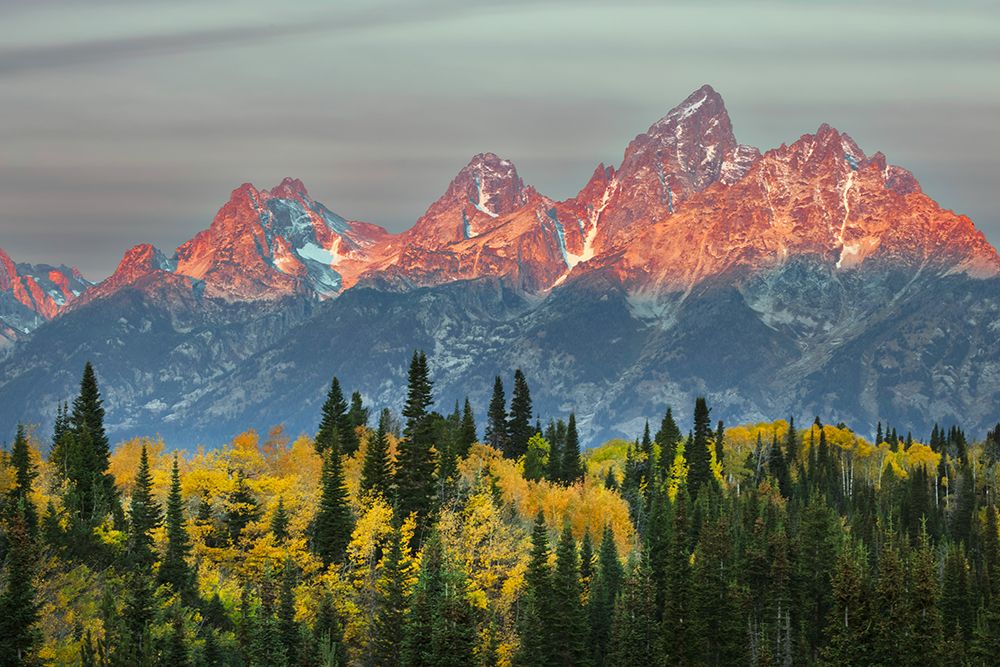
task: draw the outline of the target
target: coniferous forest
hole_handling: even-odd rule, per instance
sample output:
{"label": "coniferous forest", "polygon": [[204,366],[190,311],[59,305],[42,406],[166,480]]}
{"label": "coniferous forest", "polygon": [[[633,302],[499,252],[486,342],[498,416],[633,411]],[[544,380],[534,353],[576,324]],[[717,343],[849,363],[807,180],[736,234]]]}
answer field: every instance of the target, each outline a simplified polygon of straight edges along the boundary
{"label": "coniferous forest", "polygon": [[175,452],[156,438],[110,443],[96,370],[87,364],[76,396],[59,406],[51,434],[22,425],[0,459],[0,665],[336,666],[585,665],[994,665],[1000,663],[1000,537],[995,496],[1000,480],[1000,426],[986,434],[968,434],[956,423],[922,435],[879,423],[873,441],[821,418],[729,425],[714,421],[705,399],[695,401],[692,423],[680,423],[666,406],[630,442],[617,440],[582,450],[576,415],[537,415],[524,373],[497,377],[488,406],[462,401],[441,412],[425,354],[413,353],[403,411],[375,410],[333,377],[313,435],[245,432],[220,449]]}

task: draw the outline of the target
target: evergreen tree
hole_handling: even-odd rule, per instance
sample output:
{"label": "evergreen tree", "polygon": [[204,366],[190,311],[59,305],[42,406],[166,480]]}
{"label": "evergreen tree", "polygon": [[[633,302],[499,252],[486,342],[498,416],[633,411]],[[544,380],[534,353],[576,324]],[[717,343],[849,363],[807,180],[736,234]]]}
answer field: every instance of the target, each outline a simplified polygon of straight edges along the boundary
{"label": "evergreen tree", "polygon": [[551,615],[549,620],[558,631],[552,635],[553,660],[551,664],[569,666],[583,664],[586,660],[586,640],[587,636],[586,619],[581,602],[581,594],[577,548],[568,522],[564,527],[556,550],[556,565],[552,580],[552,602]]}
{"label": "evergreen tree", "polygon": [[719,419],[714,436],[714,447],[715,459],[720,465],[723,463],[725,455],[724,451],[725,443],[724,445],[725,437],[724,422]]}
{"label": "evergreen tree", "polygon": [[660,648],[666,664],[693,664],[695,660],[692,654],[692,641],[689,616],[691,605],[690,597],[691,579],[690,567],[689,534],[690,529],[687,511],[688,498],[686,486],[682,484],[677,493],[673,509],[673,526],[664,572],[665,590],[660,639]]}
{"label": "evergreen tree", "polygon": [[654,437],[655,441],[660,447],[660,464],[661,468],[664,472],[668,471],[673,462],[677,445],[681,442],[683,436],[672,415],[672,409],[668,407],[662,420],[660,428]]}
{"label": "evergreen tree", "polygon": [[715,665],[732,665],[744,663],[743,644],[740,640],[743,624],[738,612],[734,591],[734,575],[730,550],[731,539],[727,531],[726,519],[711,517],[705,523],[699,535],[699,541],[695,551],[691,585],[691,604],[689,609],[691,649],[698,664]]}
{"label": "evergreen tree", "polygon": [[270,530],[276,542],[280,544],[289,538],[289,529],[290,517],[284,505],[283,497],[279,496],[277,505],[272,515],[270,526]]}
{"label": "evergreen tree", "polygon": [[401,659],[400,650],[403,639],[405,600],[405,576],[403,560],[403,539],[397,526],[390,535],[388,550],[384,559],[381,575],[376,586],[378,601],[372,620],[371,640],[368,647],[368,655],[364,662],[371,665],[399,665]]}
{"label": "evergreen tree", "polygon": [[[319,665],[333,667],[347,664],[347,658],[343,638],[343,628],[339,617],[334,607],[333,598],[329,592],[324,592],[312,631],[312,641],[315,648],[311,661],[305,655],[300,662],[315,662]],[[398,664],[396,663],[386,662],[380,664]]]}
{"label": "evergreen tree", "polygon": [[507,456],[511,455],[508,446],[506,401],[502,378],[498,375],[495,379],[493,391],[487,414],[487,423],[485,433],[485,443],[502,452]]}
{"label": "evergreen tree", "polygon": [[364,428],[368,426],[370,416],[368,407],[364,406],[361,394],[359,391],[352,392],[350,408],[348,413],[350,425],[355,429],[360,428]]}
{"label": "evergreen tree", "polygon": [[[226,503],[225,522],[230,542],[234,545],[238,544],[244,530],[249,523],[256,519],[259,512],[259,505],[248,484],[243,470],[238,470],[237,479],[234,489],[229,495]],[[209,511],[211,506],[207,506]]]}
{"label": "evergreen tree", "polygon": [[334,377],[329,391],[321,412],[321,419],[315,440],[316,451],[321,454],[335,448],[341,453],[349,456],[358,450],[359,443],[354,421],[349,411],[338,378]]}
{"label": "evergreen tree", "polygon": [[589,652],[593,664],[600,665],[607,662],[611,647],[612,627],[616,600],[623,584],[624,574],[610,525],[607,525],[603,533],[598,559],[597,572],[590,590],[587,608],[589,619]]}
{"label": "evergreen tree", "polygon": [[770,473],[776,482],[781,495],[786,498],[790,498],[792,491],[792,481],[787,462],[785,457],[780,448],[776,433],[772,440],[772,445],[768,457],[768,468]]}
{"label": "evergreen tree", "polygon": [[152,532],[162,521],[161,509],[152,496],[152,479],[146,445],[142,444],[139,465],[137,472],[129,510],[128,551],[128,567],[147,571],[151,569],[155,561]]}
{"label": "evergreen tree", "polygon": [[75,516],[86,526],[96,525],[108,513],[118,513],[119,508],[117,490],[113,476],[109,473],[110,457],[109,443],[104,427],[104,410],[93,367],[87,362],[81,379],[80,392],[74,402],[69,424],[68,442],[61,447],[66,463],[67,477],[72,485],[72,503]]}
{"label": "evergreen tree", "polygon": [[318,510],[314,522],[313,549],[326,565],[340,561],[349,542],[354,524],[351,513],[340,454],[335,447],[324,454],[321,496]]}
{"label": "evergreen tree", "polygon": [[426,542],[421,559],[420,574],[406,615],[405,634],[401,652],[401,664],[405,667],[459,667],[472,664],[475,638],[475,625],[467,598],[467,588],[464,575],[447,561],[439,535],[434,531]]}
{"label": "evergreen tree", "polygon": [[175,454],[171,476],[171,484],[167,499],[165,520],[167,540],[167,545],[158,575],[160,583],[168,584],[185,600],[192,601],[194,594],[194,575],[186,561],[192,549],[185,524],[178,460]]}
{"label": "evergreen tree", "polygon": [[901,648],[900,657],[911,664],[935,664],[940,661],[943,638],[940,604],[941,591],[938,577],[937,560],[926,526],[926,521],[922,521],[918,534],[916,548],[909,554],[909,607],[906,617],[906,624],[912,625],[911,634],[913,640]]}
{"label": "evergreen tree", "polygon": [[686,452],[687,460],[689,465],[688,484],[692,500],[696,500],[702,486],[707,485],[714,486],[715,481],[710,464],[710,456],[708,448],[713,435],[711,430],[710,419],[710,412],[706,401],[702,396],[696,399],[694,414],[694,427],[692,445]]}
{"label": "evergreen tree", "polygon": [[825,663],[831,665],[863,665],[869,661],[870,642],[869,631],[872,622],[867,613],[867,606],[870,595],[868,575],[868,555],[863,544],[847,543],[839,552],[831,577],[832,603],[826,632],[828,639],[822,653]]}
{"label": "evergreen tree", "polygon": [[7,552],[0,593],[0,665],[9,666],[38,664],[36,652],[41,640],[41,634],[36,625],[39,619],[39,609],[34,582],[35,570],[39,555],[36,551],[35,542],[28,530],[24,509],[25,503],[21,501],[17,510],[7,520],[4,529],[9,546]]}
{"label": "evergreen tree", "polygon": [[549,564],[549,551],[547,530],[543,513],[539,510],[534,523],[531,538],[532,547],[527,571],[525,575],[525,590],[520,602],[519,625],[519,633],[521,641],[515,661],[520,667],[545,667],[551,664],[554,659],[551,637],[552,581],[552,575]]}
{"label": "evergreen tree", "polygon": [[580,451],[579,439],[577,431],[575,413],[571,413],[567,425],[565,443],[562,453],[562,468],[561,481],[567,484],[574,484],[583,480],[585,471]]}
{"label": "evergreen tree", "polygon": [[187,639],[183,612],[181,606],[176,604],[171,617],[171,628],[162,660],[163,665],[173,667],[188,667],[192,666],[190,646]]}
{"label": "evergreen tree", "polygon": [[298,662],[300,650],[300,628],[295,619],[295,603],[294,588],[297,582],[297,575],[295,567],[290,559],[286,559],[282,571],[282,576],[278,600],[277,621],[279,638],[289,665],[294,665]]}
{"label": "evergreen tree", "polygon": [[529,388],[525,377],[521,369],[516,369],[514,376],[514,384],[510,408],[509,420],[507,424],[507,434],[508,440],[507,453],[512,459],[524,456],[527,451],[529,439],[536,433],[532,425],[532,404]]}
{"label": "evergreen tree", "polygon": [[388,409],[384,409],[380,415],[377,429],[373,437],[369,438],[362,467],[360,487],[362,493],[371,493],[388,498],[391,490],[392,478],[392,464],[389,449],[388,433],[391,416]]}
{"label": "evergreen tree", "polygon": [[816,658],[822,643],[822,634],[832,607],[832,586],[830,578],[840,546],[839,520],[835,512],[826,502],[822,495],[814,494],[809,500],[802,514],[798,535],[798,569],[796,579],[796,587],[801,596],[799,607],[804,636],[811,661]]}
{"label": "evergreen tree", "polygon": [[37,472],[32,460],[27,436],[23,425],[18,423],[15,439],[9,455],[9,465],[13,468],[14,476],[13,485],[7,493],[7,503],[13,512],[20,513],[23,517],[25,528],[31,538],[37,537],[38,527],[38,521],[37,510],[31,498],[33,481],[37,476]]}
{"label": "evergreen tree", "polygon": [[[402,440],[399,444],[395,480],[398,508],[403,517],[416,512],[419,530],[426,527],[428,516],[432,508],[435,491],[433,444],[434,436],[433,426],[428,410],[432,402],[432,384],[429,378],[426,355],[415,352],[411,362],[408,381],[408,392],[403,414],[406,419]],[[421,540],[418,532],[415,540]]]}
{"label": "evergreen tree", "polygon": [[647,557],[643,555],[634,559],[629,568],[629,573],[623,584],[622,594],[616,600],[612,625],[610,648],[607,664],[613,667],[631,667],[635,665],[647,664],[656,653],[656,613],[655,592]]}
{"label": "evergreen tree", "polygon": [[456,453],[459,457],[464,458],[468,455],[469,450],[473,444],[477,441],[477,429],[471,403],[466,396],[463,408],[462,417],[458,442],[458,448]]}

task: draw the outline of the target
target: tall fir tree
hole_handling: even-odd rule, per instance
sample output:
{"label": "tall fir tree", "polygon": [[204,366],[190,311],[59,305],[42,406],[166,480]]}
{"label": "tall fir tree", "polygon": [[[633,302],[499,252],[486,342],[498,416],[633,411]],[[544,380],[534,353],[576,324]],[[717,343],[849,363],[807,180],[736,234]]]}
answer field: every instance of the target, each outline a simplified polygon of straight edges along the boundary
{"label": "tall fir tree", "polygon": [[711,443],[713,435],[710,422],[710,411],[704,397],[696,398],[694,413],[694,427],[691,447],[685,451],[689,466],[688,479],[688,486],[692,500],[696,500],[702,487],[706,485],[715,486],[715,480],[710,464],[710,454],[708,448]]}
{"label": "tall fir tree", "polygon": [[644,553],[636,556],[634,551],[628,570],[628,574],[623,583],[622,590],[615,603],[609,655],[606,663],[612,667],[631,667],[635,665],[647,664],[657,651],[656,642],[657,633],[655,592],[649,562]]}
{"label": "tall fir tree", "polygon": [[18,423],[14,442],[9,455],[9,464],[13,469],[14,475],[13,484],[7,493],[7,504],[11,513],[18,513],[22,515],[25,527],[30,537],[35,538],[38,532],[38,514],[32,498],[33,483],[37,476],[37,470],[33,462],[27,435],[23,425]]}
{"label": "tall fir tree", "polygon": [[396,497],[397,506],[403,517],[416,513],[418,521],[418,531],[415,535],[415,541],[419,543],[423,531],[427,526],[435,495],[434,425],[428,410],[433,401],[432,388],[425,353],[414,352],[409,371],[407,397],[403,412],[406,423],[403,433],[403,438],[399,444],[395,475]]}
{"label": "tall fir tree", "polygon": [[388,409],[383,409],[378,422],[378,426],[374,435],[369,438],[362,466],[360,485],[360,492],[380,495],[386,498],[390,496],[392,480],[392,465],[388,437],[391,415]]}
{"label": "tall fir tree", "polygon": [[519,602],[518,627],[520,638],[520,643],[514,663],[520,667],[545,667],[552,664],[554,647],[551,641],[552,576],[549,560],[548,534],[543,512],[539,510],[532,529],[530,558],[525,576],[525,589]]}
{"label": "tall fir tree", "polygon": [[585,471],[582,459],[576,423],[575,413],[571,413],[567,424],[565,442],[562,452],[562,468],[561,481],[567,484],[574,484],[583,480]]}
{"label": "tall fir tree", "polygon": [[598,665],[606,664],[611,649],[612,629],[616,600],[623,584],[624,573],[611,527],[609,523],[604,530],[601,541],[597,565],[597,571],[590,589],[587,605],[589,625],[588,637],[590,658],[593,664]]}
{"label": "tall fir tree", "polygon": [[363,660],[365,664],[376,666],[385,665],[399,665],[401,658],[400,650],[403,642],[406,601],[406,572],[403,560],[405,547],[399,527],[394,527],[389,539],[388,550],[383,560],[381,575],[376,585],[376,591],[378,600],[372,620],[371,639],[366,649],[367,653]]}
{"label": "tall fir tree", "polygon": [[153,543],[153,530],[159,526],[162,520],[161,509],[152,494],[152,479],[147,448],[143,443],[140,454],[140,458],[130,502],[128,521],[127,561],[129,567],[146,571],[151,570],[156,558]]}
{"label": "tall fir tree", "polygon": [[368,426],[370,415],[369,408],[364,405],[361,393],[358,391],[354,391],[351,396],[351,401],[348,413],[350,423],[353,428],[364,428]]}
{"label": "tall fir tree", "polygon": [[321,454],[331,449],[335,448],[343,454],[350,456],[357,451],[359,444],[357,432],[338,378],[334,376],[321,412],[321,419],[315,440],[316,451]]}
{"label": "tall fir tree", "polygon": [[171,474],[171,483],[167,498],[165,518],[167,545],[158,573],[160,583],[167,584],[187,602],[194,602],[195,588],[194,574],[186,561],[191,552],[191,545],[185,522],[178,458],[175,454]]}
{"label": "tall fir tree", "polygon": [[289,531],[290,517],[288,512],[285,507],[283,496],[279,496],[277,504],[271,518],[270,527],[270,531],[276,543],[280,544],[285,542],[289,536]]}
{"label": "tall fir tree", "polygon": [[484,437],[485,443],[509,456],[507,418],[505,393],[501,377],[499,375],[495,377],[493,390],[487,413],[487,422]]}
{"label": "tall fir tree", "polygon": [[110,448],[104,425],[105,412],[93,367],[87,362],[81,379],[79,395],[74,399],[72,412],[69,422],[71,437],[65,448],[67,476],[72,485],[73,504],[76,517],[86,526],[96,525],[108,514],[120,514],[117,489],[114,478],[110,473]]}
{"label": "tall fir tree", "polygon": [[458,449],[456,453],[459,457],[464,458],[467,456],[471,447],[477,440],[477,428],[472,407],[470,400],[466,397],[464,403],[458,443]]}
{"label": "tall fir tree", "polygon": [[528,385],[523,372],[518,367],[514,375],[514,383],[507,426],[507,455],[514,459],[526,455],[529,439],[536,433],[532,423],[532,402]]}
{"label": "tall fir tree", "polygon": [[660,448],[659,460],[661,468],[666,473],[673,463],[677,445],[682,441],[683,436],[672,415],[672,409],[668,407],[662,421],[659,429],[655,435],[654,439]]}
{"label": "tall fir tree", "polygon": [[558,631],[552,634],[550,640],[553,644],[553,665],[571,666],[585,663],[587,655],[587,626],[586,617],[581,602],[581,589],[579,575],[579,564],[576,544],[568,522],[564,527],[557,546],[556,555],[556,564],[552,579],[552,601],[550,621]]}
{"label": "tall fir tree", "polygon": [[341,457],[337,448],[325,451],[321,482],[321,496],[313,528],[313,548],[327,566],[340,561],[350,540],[354,525],[353,517],[351,513]]}
{"label": "tall fir tree", "polygon": [[37,660],[37,650],[41,642],[41,633],[37,625],[40,618],[40,607],[34,582],[37,565],[40,555],[37,551],[36,541],[29,532],[22,501],[16,511],[6,519],[4,527],[5,536],[8,544],[0,587],[0,665],[7,666],[31,665],[40,664]]}
{"label": "tall fir tree", "polygon": [[[237,471],[237,478],[233,490],[228,494],[224,518],[229,541],[234,545],[238,545],[244,530],[250,523],[256,519],[259,513],[259,504],[248,483],[243,469]],[[211,513],[211,505],[203,505],[207,510]]]}

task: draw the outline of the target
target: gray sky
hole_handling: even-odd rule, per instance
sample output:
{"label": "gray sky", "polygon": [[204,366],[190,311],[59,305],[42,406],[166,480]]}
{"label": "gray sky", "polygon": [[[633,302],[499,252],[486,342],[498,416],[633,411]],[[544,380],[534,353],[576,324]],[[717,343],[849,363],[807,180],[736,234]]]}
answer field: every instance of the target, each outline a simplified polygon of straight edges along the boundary
{"label": "gray sky", "polygon": [[492,151],[513,160],[525,181],[557,200],[576,193],[600,161],[617,165],[627,142],[703,83],[713,84],[726,101],[738,139],[765,149],[790,142],[826,122],[851,135],[869,155],[878,150],[916,174],[924,189],[944,206],[969,215],[995,244],[1000,244],[1000,130],[1000,10],[996,2],[737,2],[691,3],[503,2],[324,2],[52,1],[0,0],[0,244],[17,260],[76,264],[93,280],[109,274],[127,247],[148,240],[168,252],[208,224],[231,190],[246,180],[268,188],[287,175],[302,178],[313,196],[346,217],[374,222],[398,232],[412,224],[475,152]]}

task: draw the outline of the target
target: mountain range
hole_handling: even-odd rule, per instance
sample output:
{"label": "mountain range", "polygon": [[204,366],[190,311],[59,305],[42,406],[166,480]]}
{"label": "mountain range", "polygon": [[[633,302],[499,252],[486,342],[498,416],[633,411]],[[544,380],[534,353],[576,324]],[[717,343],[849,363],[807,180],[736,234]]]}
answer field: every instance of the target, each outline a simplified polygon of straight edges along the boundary
{"label": "mountain range", "polygon": [[633,437],[668,405],[684,416],[696,395],[707,395],[715,418],[741,422],[783,415],[819,416],[870,433],[878,420],[923,437],[935,421],[985,429],[1000,417],[1000,256],[968,218],[940,208],[907,170],[864,152],[848,135],[828,126],[766,152],[738,143],[721,96],[705,85],[628,144],[619,167],[600,165],[575,197],[557,202],[524,183],[512,162],[488,152],[474,156],[410,229],[395,235],[371,223],[345,219],[311,198],[301,181],[289,178],[267,191],[245,184],[234,190],[208,227],[169,255],[147,244],[128,249],[113,276],[93,285],[72,268],[17,264],[0,250],[0,420],[10,432],[18,420],[49,426],[58,402],[70,397],[85,359],[95,362],[105,397],[113,437],[160,434],[175,446],[216,445],[243,429],[284,423],[289,431],[313,430],[326,387],[334,374],[376,406],[401,407],[407,362],[415,347],[427,351],[442,411],[467,394],[483,410],[495,375],[522,368],[532,384],[536,411],[544,419],[576,411],[582,434],[591,445],[610,436]]}

